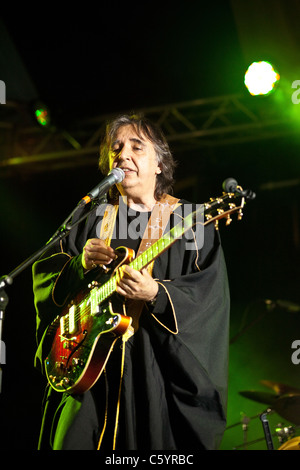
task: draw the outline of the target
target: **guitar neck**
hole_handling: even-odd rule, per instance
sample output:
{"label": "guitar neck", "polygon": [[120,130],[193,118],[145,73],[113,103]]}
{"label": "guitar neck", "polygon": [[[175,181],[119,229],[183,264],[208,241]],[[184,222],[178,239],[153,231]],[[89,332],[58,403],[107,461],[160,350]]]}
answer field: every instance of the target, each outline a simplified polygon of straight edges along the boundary
{"label": "guitar neck", "polygon": [[159,256],[196,224],[200,224],[204,226],[214,221],[217,230],[218,226],[218,220],[227,216],[227,225],[231,222],[230,214],[239,210],[239,219],[242,215],[241,209],[244,204],[244,198],[242,198],[241,204],[238,206],[231,201],[237,197],[230,193],[226,193],[223,197],[211,200],[210,202],[199,206],[199,208],[189,214],[185,217],[165,235],[154,243],[130,263],[129,266],[139,271],[145,267]]}
{"label": "guitar neck", "polygon": [[[158,257],[188,230],[194,225],[193,221],[197,213],[199,210],[192,213],[183,219],[181,223],[172,228],[168,233],[154,243],[131,262],[129,266],[139,271],[141,270]],[[94,289],[92,290],[97,291],[97,299],[94,301],[99,303],[109,298],[112,294],[116,292],[118,277],[117,273],[104,284],[100,287]]]}
{"label": "guitar neck", "polygon": [[180,223],[173,227],[168,233],[164,235],[143,252],[128,265],[139,271],[145,267],[151,262],[153,261],[169,248],[172,244],[183,236],[185,232],[189,230],[195,224],[194,220],[196,216],[196,213],[200,212],[200,209],[199,209],[183,219]]}
{"label": "guitar neck", "polygon": [[[131,262],[129,266],[139,271],[146,267],[149,263],[153,261],[162,254],[162,252],[166,250],[192,226],[192,220],[193,214],[190,214],[190,216],[184,219],[184,224],[180,223],[174,227],[166,234],[161,238],[155,242],[148,248]],[[101,302],[105,300],[109,297],[116,291],[117,285],[118,275],[114,274],[105,284],[98,288],[93,290],[97,290],[97,303]],[[190,223],[188,219],[191,219]]]}
{"label": "guitar neck", "polygon": [[[239,207],[232,201],[237,197],[227,192],[223,197],[215,199],[211,199],[209,203],[202,205],[196,210],[185,217],[166,234],[154,243],[131,262],[129,266],[139,271],[145,267],[157,258],[175,242],[179,239],[196,224],[204,225],[215,222],[217,228],[218,219],[227,217],[227,225],[231,222],[230,214],[239,210],[239,219],[242,215],[241,210],[244,204],[244,197]],[[117,282],[119,278],[118,272],[100,287],[93,289],[96,295],[95,302],[99,303],[106,299],[116,292],[117,286]]]}

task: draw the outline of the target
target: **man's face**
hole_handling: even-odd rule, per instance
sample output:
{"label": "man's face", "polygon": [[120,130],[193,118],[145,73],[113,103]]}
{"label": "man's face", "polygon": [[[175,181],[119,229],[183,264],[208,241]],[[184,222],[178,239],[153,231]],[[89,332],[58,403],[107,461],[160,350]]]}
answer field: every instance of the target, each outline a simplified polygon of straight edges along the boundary
{"label": "man's face", "polygon": [[134,197],[154,197],[154,193],[157,174],[161,173],[161,169],[158,164],[155,150],[152,143],[144,136],[142,138],[138,136],[133,126],[127,125],[120,128],[112,145],[109,160],[110,169],[118,167],[122,168],[125,173],[125,177],[122,182],[117,186],[121,194]]}

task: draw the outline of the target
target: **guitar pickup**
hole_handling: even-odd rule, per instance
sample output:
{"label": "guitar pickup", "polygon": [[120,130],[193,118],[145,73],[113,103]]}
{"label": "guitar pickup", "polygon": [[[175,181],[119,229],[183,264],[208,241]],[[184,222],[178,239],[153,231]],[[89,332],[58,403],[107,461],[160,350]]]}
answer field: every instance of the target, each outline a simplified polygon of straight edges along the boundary
{"label": "guitar pickup", "polygon": [[72,304],[69,308],[69,309],[68,313],[60,318],[60,333],[61,337],[66,337],[70,335],[74,335],[78,330],[79,327],[78,322],[79,322],[78,315],[76,317],[76,312],[77,310],[76,305]]}
{"label": "guitar pickup", "polygon": [[100,307],[98,298],[98,294],[97,289],[93,289],[90,293],[90,312],[92,316],[94,316],[100,313]]}
{"label": "guitar pickup", "polygon": [[78,328],[77,326],[76,315],[76,307],[77,306],[73,305],[69,308],[69,314],[68,312],[69,319],[69,323],[68,334],[73,335],[71,334],[75,334]]}

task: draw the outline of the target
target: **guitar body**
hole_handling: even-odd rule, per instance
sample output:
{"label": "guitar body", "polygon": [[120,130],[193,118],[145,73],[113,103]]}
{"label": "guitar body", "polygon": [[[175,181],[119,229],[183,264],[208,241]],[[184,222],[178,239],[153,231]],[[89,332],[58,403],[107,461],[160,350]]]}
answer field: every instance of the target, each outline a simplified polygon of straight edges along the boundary
{"label": "guitar body", "polygon": [[[93,299],[93,295],[100,281],[89,285],[87,289],[77,295],[63,312],[61,316],[56,318],[48,328],[48,334],[53,335],[52,346],[48,356],[45,360],[45,369],[48,380],[53,389],[59,392],[66,392],[72,394],[80,394],[91,388],[101,375],[116,340],[119,336],[124,335],[130,327],[132,319],[123,314],[123,300],[116,294],[106,301],[99,305]],[[117,250],[119,255],[117,261],[113,263],[110,269],[112,276],[121,265],[130,261],[134,255],[133,251],[122,247]]]}

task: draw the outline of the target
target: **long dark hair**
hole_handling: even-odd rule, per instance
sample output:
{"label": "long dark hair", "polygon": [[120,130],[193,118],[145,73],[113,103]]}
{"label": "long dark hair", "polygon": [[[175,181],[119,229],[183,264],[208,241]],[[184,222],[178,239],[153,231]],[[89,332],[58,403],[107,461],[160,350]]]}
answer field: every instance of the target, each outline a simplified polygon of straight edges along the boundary
{"label": "long dark hair", "polygon": [[[111,146],[115,139],[117,132],[122,126],[131,125],[140,138],[144,137],[148,138],[153,145],[156,153],[157,161],[161,169],[161,173],[156,176],[156,184],[154,196],[159,201],[164,194],[173,194],[174,176],[174,172],[176,165],[168,144],[164,135],[160,128],[145,117],[134,115],[121,115],[108,124],[106,130],[106,134],[100,148],[99,168],[104,175],[107,175],[109,171],[109,154],[111,150]],[[114,186],[110,194],[111,198],[116,198],[118,194],[117,188]]]}

